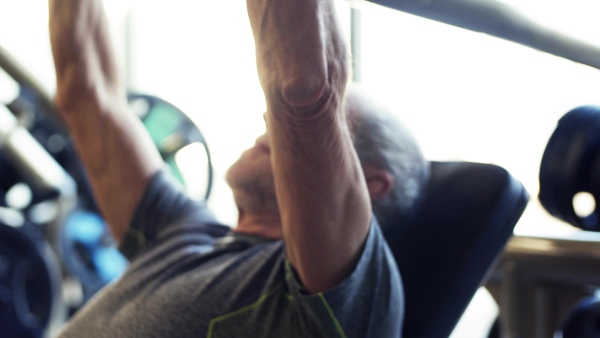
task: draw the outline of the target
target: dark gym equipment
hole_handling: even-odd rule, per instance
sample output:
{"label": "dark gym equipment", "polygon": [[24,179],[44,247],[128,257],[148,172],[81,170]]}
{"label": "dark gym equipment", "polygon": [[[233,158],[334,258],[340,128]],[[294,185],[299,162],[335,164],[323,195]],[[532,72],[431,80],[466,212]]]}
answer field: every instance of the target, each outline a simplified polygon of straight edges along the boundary
{"label": "dark gym equipment", "polygon": [[405,314],[403,337],[448,337],[505,246],[530,197],[523,186],[504,169],[495,165],[466,162],[432,162],[430,178],[423,200],[412,222],[408,224],[398,224],[394,233],[386,234],[386,238],[394,255],[403,278],[405,297]]}
{"label": "dark gym equipment", "polygon": [[576,227],[591,231],[600,231],[599,206],[598,202],[594,211],[589,215],[581,217],[576,214],[573,205],[573,197],[580,192],[589,192],[594,196],[595,200],[600,202],[600,107],[584,106],[573,109],[561,118],[545,149],[540,169],[539,177],[540,185],[539,200],[547,211],[552,215]]}
{"label": "dark gym equipment", "polygon": [[75,182],[38,141],[15,117],[8,108],[0,103],[0,185],[3,197],[8,195],[5,190],[18,183],[31,190],[31,199],[17,209],[13,207],[2,197],[0,204],[0,335],[8,337],[42,337],[47,335],[50,324],[61,316],[62,310],[61,290],[62,286],[61,269],[48,242],[44,229],[46,224],[34,224],[30,219],[41,201],[53,201],[55,216],[51,216],[48,221],[56,220],[60,211],[71,200],[75,198],[76,188]]}
{"label": "dark gym equipment", "polygon": [[70,176],[27,129],[20,125],[13,113],[6,107],[0,103],[0,119],[2,126],[0,129],[0,150],[4,159],[12,165],[19,173],[20,178],[29,183],[33,190],[50,198],[61,196],[74,198],[76,191],[76,184]]}
{"label": "dark gym equipment", "polygon": [[207,168],[197,168],[206,170],[204,178],[200,171],[196,174],[204,180],[200,184],[205,187],[203,196],[197,196],[208,201],[212,187],[213,171],[211,156],[206,141],[198,128],[189,117],[178,108],[166,101],[157,97],[153,96],[135,93],[131,93],[128,97],[129,102],[132,109],[141,119],[165,162],[169,166],[172,175],[180,181],[186,188],[190,183],[185,181],[175,160],[175,155],[183,148],[191,144],[197,143],[201,145],[204,154],[197,154],[194,156],[207,158]]}
{"label": "dark gym equipment", "polygon": [[[590,231],[600,231],[600,214],[598,202],[600,198],[600,107],[592,106],[582,106],[574,109],[565,114],[560,120],[547,145],[541,162],[539,177],[540,185],[539,200],[547,211],[555,217],[576,227]],[[600,298],[595,296],[585,298],[576,304],[567,314],[560,326],[560,330],[556,336],[566,338],[589,337],[600,337]],[[580,192],[586,192],[592,194],[596,204],[595,208],[589,215],[581,216],[576,213],[573,204],[573,197]]]}
{"label": "dark gym equipment", "polygon": [[555,337],[568,338],[579,338],[583,337],[588,338],[600,338],[600,296],[593,296],[584,299],[575,305],[568,316],[561,325],[560,334],[562,335],[555,335]]}
{"label": "dark gym equipment", "polygon": [[47,329],[53,318],[57,318],[55,309],[61,302],[60,296],[61,282],[60,267],[52,251],[37,226],[27,222],[17,228],[0,223],[0,337],[44,337]]}
{"label": "dark gym equipment", "polygon": [[60,122],[56,117],[51,101],[40,85],[0,47],[0,67],[18,83],[20,91],[18,97],[6,106],[0,104],[0,123],[2,127],[0,134],[0,190],[6,191],[17,183],[27,186],[31,193],[31,201],[17,210],[6,204],[4,198],[0,201],[4,213],[21,216],[22,220],[10,225],[4,222],[0,226],[0,264],[5,268],[0,279],[0,297],[2,304],[0,308],[0,337],[43,337],[49,334],[49,330],[63,323],[66,311],[62,298],[62,270],[55,256],[55,231],[61,219],[77,198],[77,185],[66,169],[75,158],[74,152],[66,140]]}

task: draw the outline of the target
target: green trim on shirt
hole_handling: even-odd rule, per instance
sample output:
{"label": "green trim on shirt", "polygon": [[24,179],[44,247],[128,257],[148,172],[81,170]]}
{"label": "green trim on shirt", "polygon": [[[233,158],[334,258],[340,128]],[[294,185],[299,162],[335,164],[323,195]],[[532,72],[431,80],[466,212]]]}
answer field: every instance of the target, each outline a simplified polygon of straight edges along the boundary
{"label": "green trim on shirt", "polygon": [[281,287],[285,284],[281,283],[273,289],[267,293],[261,296],[256,302],[252,304],[230,313],[222,316],[217,317],[210,321],[208,331],[207,338],[211,338],[213,332],[213,328],[216,323],[233,317],[247,311],[251,310],[267,300],[267,299],[278,291],[283,288]]}
{"label": "green trim on shirt", "polygon": [[[333,311],[329,305],[327,301],[323,295],[323,293],[318,293],[317,295],[322,302],[329,315],[337,330],[341,338],[346,338],[345,333],[341,325],[337,319]],[[287,259],[285,263],[287,272],[285,278],[288,283],[290,283],[292,279],[292,268],[290,263]],[[293,299],[293,297],[288,294],[288,299]]]}
{"label": "green trim on shirt", "polygon": [[345,332],[343,330],[333,311],[325,298],[322,293],[319,293],[318,295],[330,316],[335,325],[338,332],[342,338],[346,338]]}

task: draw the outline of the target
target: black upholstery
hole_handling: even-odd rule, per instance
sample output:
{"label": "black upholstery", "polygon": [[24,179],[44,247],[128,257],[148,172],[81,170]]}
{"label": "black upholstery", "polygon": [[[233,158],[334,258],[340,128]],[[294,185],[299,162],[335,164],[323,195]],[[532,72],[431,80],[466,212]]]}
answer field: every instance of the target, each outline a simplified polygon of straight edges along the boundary
{"label": "black upholstery", "polygon": [[529,197],[521,183],[517,181],[504,169],[495,165],[465,162],[432,162],[430,180],[423,199],[411,223],[398,226],[394,232],[386,235],[402,275],[406,299],[405,308],[404,337],[448,337],[496,259],[513,233],[513,229],[525,208]]}

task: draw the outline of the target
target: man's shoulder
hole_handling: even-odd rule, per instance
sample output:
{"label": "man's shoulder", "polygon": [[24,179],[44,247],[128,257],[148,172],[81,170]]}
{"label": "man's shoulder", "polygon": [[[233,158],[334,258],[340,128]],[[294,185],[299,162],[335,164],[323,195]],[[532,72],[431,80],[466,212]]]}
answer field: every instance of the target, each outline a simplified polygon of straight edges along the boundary
{"label": "man's shoulder", "polygon": [[130,259],[149,248],[162,245],[166,241],[172,242],[174,238],[181,237],[196,238],[204,244],[210,244],[213,238],[217,238],[226,235],[230,228],[220,223],[208,208],[205,201],[195,201],[189,198],[178,183],[165,171],[159,171],[150,181],[139,202],[121,246],[122,252],[128,253],[127,257]]}
{"label": "man's shoulder", "polygon": [[397,265],[378,224],[377,220],[373,218],[363,251],[355,268],[351,275],[335,288],[324,293],[322,301],[326,303],[336,317],[340,325],[349,336],[364,337],[396,337],[400,335],[404,314],[404,295],[401,277]]}

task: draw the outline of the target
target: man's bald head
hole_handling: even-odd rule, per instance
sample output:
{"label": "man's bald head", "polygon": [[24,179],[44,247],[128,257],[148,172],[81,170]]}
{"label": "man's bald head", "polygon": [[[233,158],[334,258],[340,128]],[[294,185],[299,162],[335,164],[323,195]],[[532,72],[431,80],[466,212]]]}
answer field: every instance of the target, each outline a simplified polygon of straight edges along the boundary
{"label": "man's bald head", "polygon": [[[352,138],[357,153],[363,167],[372,166],[390,173],[393,178],[393,186],[385,196],[378,198],[372,197],[373,210],[384,232],[388,229],[409,220],[415,205],[420,198],[425,185],[429,176],[429,164],[425,159],[416,141],[408,130],[398,119],[394,113],[374,100],[356,85],[349,85],[346,94],[347,117],[352,130]],[[368,169],[364,169],[368,180]]]}

